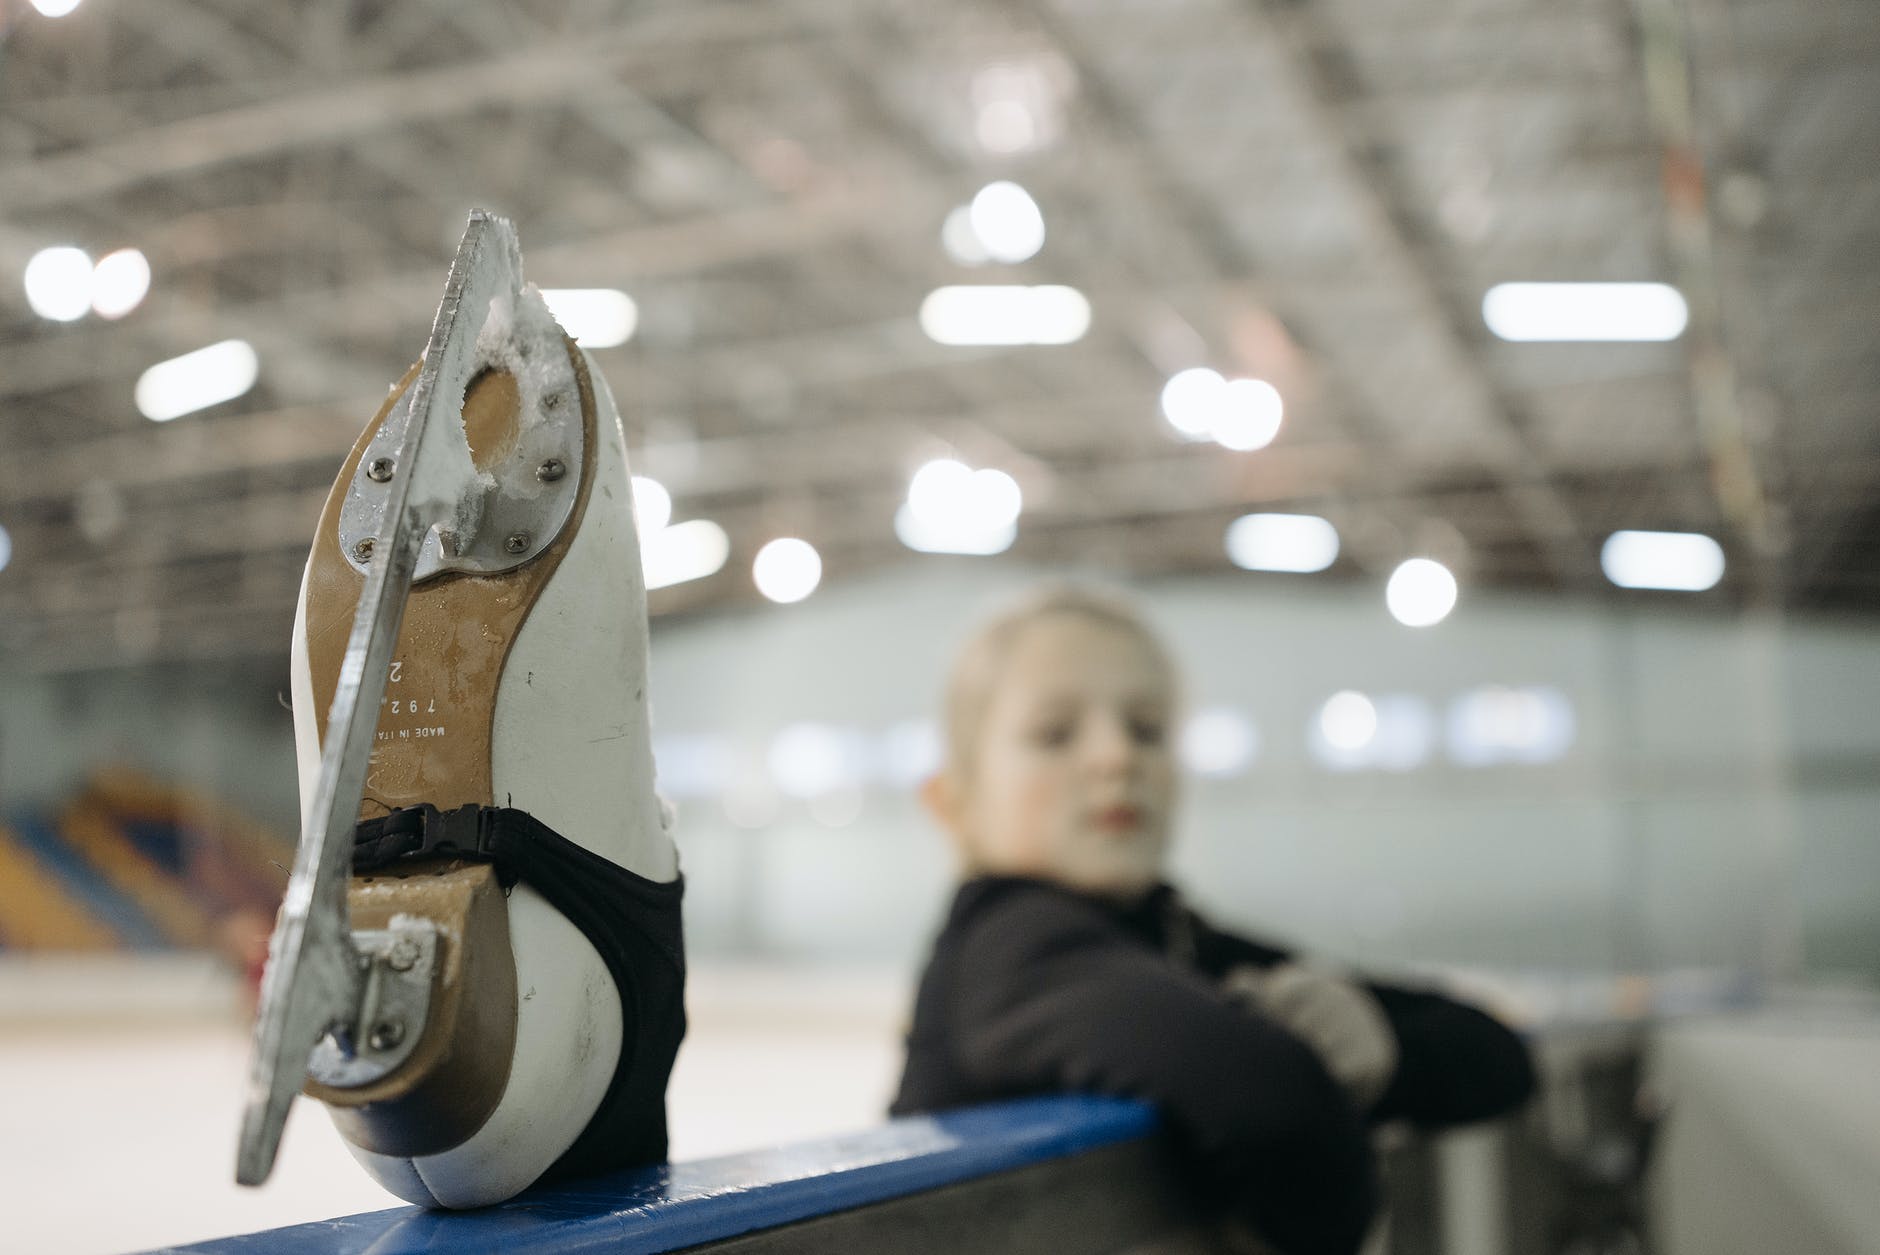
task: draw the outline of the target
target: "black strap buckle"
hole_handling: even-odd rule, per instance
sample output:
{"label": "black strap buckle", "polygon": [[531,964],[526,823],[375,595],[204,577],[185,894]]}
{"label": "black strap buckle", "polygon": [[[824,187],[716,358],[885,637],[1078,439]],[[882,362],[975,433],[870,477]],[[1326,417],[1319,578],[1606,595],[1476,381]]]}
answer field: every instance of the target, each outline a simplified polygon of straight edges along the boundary
{"label": "black strap buckle", "polygon": [[397,860],[441,856],[490,860],[493,856],[495,811],[472,804],[441,812],[435,805],[424,803],[394,811],[383,817],[362,822],[356,827],[353,866],[355,871],[368,870]]}

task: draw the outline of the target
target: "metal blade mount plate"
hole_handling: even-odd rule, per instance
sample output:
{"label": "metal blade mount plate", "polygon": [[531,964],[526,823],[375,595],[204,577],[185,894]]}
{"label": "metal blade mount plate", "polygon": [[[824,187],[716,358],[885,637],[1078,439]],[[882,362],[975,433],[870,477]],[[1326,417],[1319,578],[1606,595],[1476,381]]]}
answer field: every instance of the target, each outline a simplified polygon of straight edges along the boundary
{"label": "metal blade mount plate", "polygon": [[[545,550],[568,524],[580,493],[584,430],[579,382],[562,333],[534,288],[527,288],[507,310],[501,296],[479,339],[472,380],[486,370],[506,370],[516,382],[519,410],[515,423],[515,441],[506,454],[478,478],[477,529],[473,537],[448,540],[437,530],[426,534],[415,569],[414,583],[448,572],[492,574],[519,567]],[[412,389],[407,389],[370,442],[349,485],[339,521],[340,550],[357,571],[365,572],[400,468],[396,456],[411,418]]]}

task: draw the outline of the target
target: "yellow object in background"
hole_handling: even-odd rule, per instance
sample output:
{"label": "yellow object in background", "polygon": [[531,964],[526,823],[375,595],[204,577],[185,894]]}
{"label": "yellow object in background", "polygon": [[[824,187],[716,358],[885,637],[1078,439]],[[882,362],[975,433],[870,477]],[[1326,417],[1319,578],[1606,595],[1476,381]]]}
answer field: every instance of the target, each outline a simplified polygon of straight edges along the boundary
{"label": "yellow object in background", "polygon": [[193,901],[183,884],[138,850],[111,816],[94,806],[82,802],[69,807],[59,816],[58,833],[114,888],[132,900],[172,945],[187,948],[202,947],[211,940],[212,924],[201,905]]}
{"label": "yellow object in background", "polygon": [[36,950],[95,951],[120,948],[118,935],[91,915],[19,840],[13,832],[0,824],[0,908],[0,942],[9,948]]}

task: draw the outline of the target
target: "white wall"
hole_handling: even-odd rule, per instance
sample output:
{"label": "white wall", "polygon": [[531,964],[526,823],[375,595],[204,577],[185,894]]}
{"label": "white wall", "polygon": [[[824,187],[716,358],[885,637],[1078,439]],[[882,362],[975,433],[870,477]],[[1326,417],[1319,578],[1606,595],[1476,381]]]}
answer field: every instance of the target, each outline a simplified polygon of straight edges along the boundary
{"label": "white wall", "polygon": [[[1299,576],[1159,580],[1138,589],[1184,665],[1196,705],[1240,707],[1258,721],[1261,755],[1244,777],[1191,784],[1177,854],[1178,876],[1198,901],[1226,920],[1348,957],[1608,970],[1717,964],[1785,972],[1796,964],[1880,974],[1880,635],[1867,624],[1726,618],[1653,597],[1597,604],[1469,593],[1448,622],[1419,632],[1393,623],[1374,588]],[[793,721],[820,721],[869,735],[933,714],[950,652],[974,622],[1029,582],[1026,573],[1001,563],[937,558],[823,591],[802,604],[662,622],[654,634],[653,719],[661,740],[716,737],[733,755],[721,785],[679,802],[692,944],[701,953],[918,959],[949,891],[950,856],[903,786],[876,781],[860,795],[809,803],[777,797],[764,761],[773,736]],[[295,823],[291,734],[272,667],[195,667],[190,670],[0,679],[0,807],[47,803],[72,787],[90,763],[118,757],[223,793],[288,830]],[[1342,688],[1423,696],[1439,717],[1455,694],[1484,683],[1554,685],[1573,701],[1578,735],[1564,757],[1550,765],[1462,768],[1437,752],[1415,771],[1330,773],[1308,755],[1306,731],[1326,696]],[[729,808],[765,822],[742,828],[726,815]]]}
{"label": "white wall", "polygon": [[[1810,965],[1880,973],[1880,723],[1880,635],[1863,626],[1725,618],[1654,598],[1621,607],[1473,594],[1439,627],[1415,632],[1390,621],[1375,590],[1286,577],[1156,581],[1139,590],[1185,666],[1195,704],[1242,707],[1258,721],[1262,753],[1244,777],[1192,783],[1176,860],[1191,895],[1225,919],[1344,956],[1608,970],[1708,965],[1791,971],[1805,949]],[[970,625],[1026,581],[1009,569],[938,560],[924,568],[826,591],[807,602],[664,627],[655,635],[655,729],[661,737],[722,733],[737,747],[734,794],[763,779],[767,743],[788,722],[813,719],[875,732],[934,710],[945,661]],[[696,946],[917,957],[946,895],[947,850],[904,793],[873,787],[853,823],[830,827],[803,802],[775,799],[776,819],[756,832],[735,826],[716,797],[691,798],[680,806]],[[1440,713],[1457,693],[1485,684],[1552,684],[1573,700],[1578,736],[1562,760],[1545,766],[1457,767],[1437,752],[1416,771],[1330,773],[1308,755],[1306,731],[1326,697],[1339,689],[1422,695]]]}
{"label": "white wall", "polygon": [[0,814],[21,807],[52,807],[78,789],[94,766],[122,763],[139,766],[158,776],[228,800],[290,833],[298,828],[295,778],[284,641],[279,663],[237,660],[54,675],[9,673],[0,659]]}

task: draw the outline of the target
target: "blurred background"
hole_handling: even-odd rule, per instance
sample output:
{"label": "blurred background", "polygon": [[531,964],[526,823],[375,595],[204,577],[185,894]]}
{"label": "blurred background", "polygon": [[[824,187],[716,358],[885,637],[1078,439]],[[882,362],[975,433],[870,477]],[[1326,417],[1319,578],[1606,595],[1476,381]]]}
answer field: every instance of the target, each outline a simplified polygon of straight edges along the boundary
{"label": "blurred background", "polygon": [[1880,1115],[1880,375],[1880,11],[1854,0],[1034,0],[983,2],[0,0],[0,1111],[0,1170],[21,1250],[120,1250],[386,1206],[316,1110],[300,1110],[274,1181],[259,1193],[230,1185],[251,982],[298,828],[286,656],[300,571],[326,491],[349,444],[423,345],[452,250],[474,205],[516,221],[529,274],[607,378],[625,416],[651,594],[656,752],[685,864],[694,1030],[674,1080],[674,1156],[694,1157],[871,1124],[891,1093],[912,980],[952,885],[950,855],[912,796],[937,759],[936,705],[946,661],[972,624],[1041,575],[1082,574],[1132,589],[1187,670],[1180,881],[1220,921],[1343,960],[1464,985],[1551,1044],[1548,1098],[1524,1124],[1440,1150],[1441,1250],[1879,1250]]}

